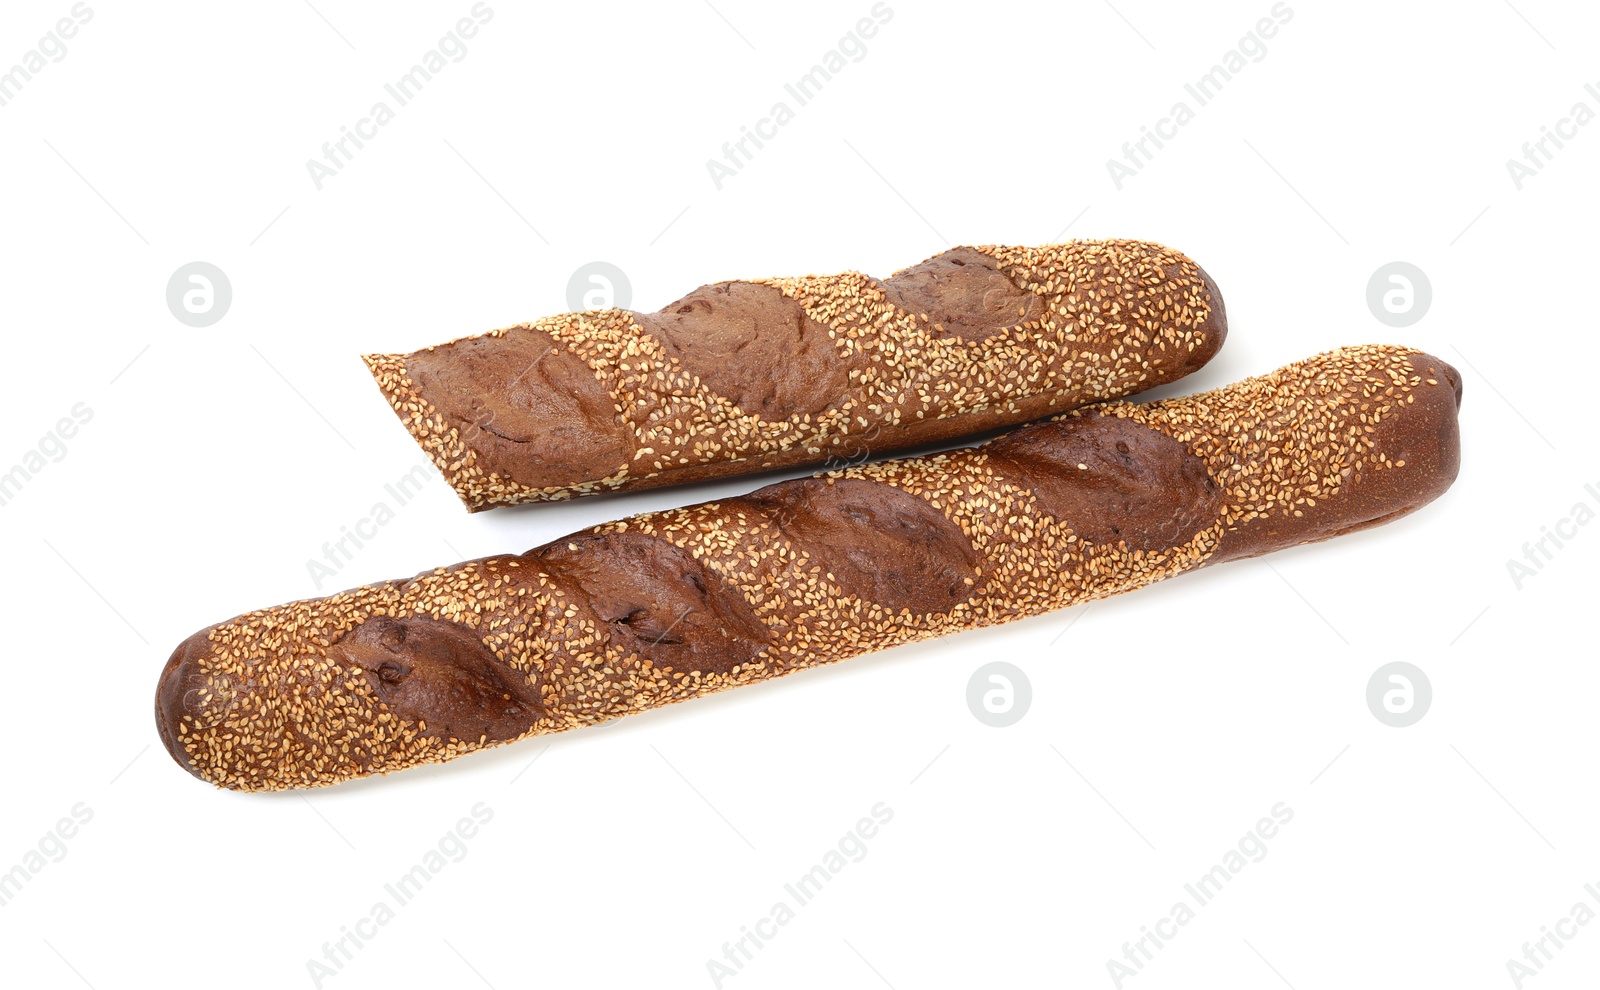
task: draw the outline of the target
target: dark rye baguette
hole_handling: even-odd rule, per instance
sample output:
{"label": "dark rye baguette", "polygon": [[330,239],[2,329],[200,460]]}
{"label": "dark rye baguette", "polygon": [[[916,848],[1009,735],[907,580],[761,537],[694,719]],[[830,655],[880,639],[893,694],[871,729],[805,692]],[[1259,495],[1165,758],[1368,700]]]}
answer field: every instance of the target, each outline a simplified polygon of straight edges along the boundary
{"label": "dark rye baguette", "polygon": [[179,646],[160,677],[155,709],[161,737],[172,756],[196,776],[224,787],[258,791],[320,785],[452,758],[516,738],[574,728],[894,645],[1032,615],[1132,589],[1190,569],[1339,535],[1409,513],[1442,493],[1457,475],[1460,380],[1454,369],[1433,356],[1393,346],[1342,349],[1211,392],[1148,404],[1108,403],[1022,429],[982,445],[936,455],[875,463],[766,487],[749,495],[610,522],[521,554],[478,559],[399,580],[250,613],[201,631]]}
{"label": "dark rye baguette", "polygon": [[1218,289],[1192,260],[1157,244],[1102,240],[1041,247],[958,247],[882,280],[859,273],[726,282],[705,286],[653,314],[614,309],[563,314],[402,355],[366,355],[364,360],[402,421],[470,510],[607,491],[646,488],[861,457],[1005,427],[1170,382],[1200,367],[1214,355],[1225,337],[1224,307]]}

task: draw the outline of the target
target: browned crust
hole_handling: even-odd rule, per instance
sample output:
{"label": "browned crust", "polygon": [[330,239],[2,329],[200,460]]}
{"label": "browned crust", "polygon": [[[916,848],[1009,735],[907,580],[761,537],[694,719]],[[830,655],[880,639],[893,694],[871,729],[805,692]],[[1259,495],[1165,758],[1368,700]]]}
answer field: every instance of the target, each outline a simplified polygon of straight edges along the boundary
{"label": "browned crust", "polygon": [[[308,787],[452,758],[508,739],[578,727],[907,642],[1033,615],[1133,589],[1200,566],[1320,539],[1410,512],[1445,491],[1457,473],[1459,375],[1438,358],[1400,347],[1346,348],[1208,393],[1147,404],[1113,402],[1024,428],[997,442],[936,455],[879,462],[776,485],[748,496],[624,518],[520,555],[485,558],[331,596],[253,612],[197,633],[175,651],[157,687],[157,721],[169,753],[200,778],[242,791]],[[423,635],[399,639],[385,635],[393,622],[417,623]],[[1211,508],[1200,514],[1175,504],[1175,494]]]}
{"label": "browned crust", "polygon": [[402,422],[471,510],[848,460],[1001,428],[1174,381],[1208,362],[1226,337],[1225,313],[1218,288],[1190,258],[1159,245],[1135,241],[1089,241],[1035,248],[957,247],[881,281],[859,273],[719,283],[703,287],[653,314],[614,309],[563,314],[402,355],[374,354],[363,359]]}

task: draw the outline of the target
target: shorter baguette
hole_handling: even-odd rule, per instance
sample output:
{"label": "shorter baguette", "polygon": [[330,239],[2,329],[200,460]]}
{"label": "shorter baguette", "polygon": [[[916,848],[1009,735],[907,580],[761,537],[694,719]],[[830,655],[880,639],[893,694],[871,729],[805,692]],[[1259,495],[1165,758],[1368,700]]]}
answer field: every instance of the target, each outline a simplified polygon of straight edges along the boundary
{"label": "shorter baguette", "polygon": [[1444,492],[1458,473],[1460,376],[1438,358],[1403,348],[1370,346],[1339,350],[1205,394],[1144,404],[1113,402],[1031,426],[977,447],[861,466],[766,487],[747,496],[643,515],[599,526],[518,555],[482,558],[395,581],[246,614],[201,631],[179,646],[161,675],[156,698],[157,727],[170,754],[200,779],[241,791],[309,787],[451,758],[516,738],[578,727],[898,644],[1032,615],[1136,588],[1189,569],[1339,535],[1411,512]]}
{"label": "shorter baguette", "polygon": [[1206,364],[1227,333],[1222,297],[1208,276],[1188,257],[1156,244],[1118,239],[1032,247],[958,247],[881,280],[857,272],[717,283],[700,288],[654,313],[612,309],[562,314],[405,354],[368,354],[364,360],[393,408],[469,509],[683,483],[844,460],[969,436],[1166,384]]}

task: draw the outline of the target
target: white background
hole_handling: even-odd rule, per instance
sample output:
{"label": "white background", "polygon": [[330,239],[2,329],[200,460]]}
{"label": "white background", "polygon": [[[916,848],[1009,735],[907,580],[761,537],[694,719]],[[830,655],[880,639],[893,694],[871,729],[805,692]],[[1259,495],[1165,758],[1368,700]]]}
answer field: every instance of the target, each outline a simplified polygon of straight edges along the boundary
{"label": "white background", "polygon": [[[719,192],[705,168],[870,10],[868,1],[526,5],[492,0],[493,21],[320,192],[305,170],[472,7],[320,0],[253,7],[93,4],[94,19],[0,111],[0,312],[7,340],[0,471],[18,462],[80,401],[94,417],[0,512],[6,611],[0,871],[13,867],[80,801],[94,816],[0,913],[0,968],[8,985],[118,988],[155,972],[238,987],[313,986],[308,966],[479,802],[493,820],[325,986],[715,986],[706,967],[879,801],[893,821],[725,987],[1114,986],[1106,967],[1279,801],[1294,819],[1127,987],[1514,987],[1505,964],[1600,882],[1592,616],[1599,526],[1587,526],[1518,590],[1505,563],[1600,488],[1591,430],[1598,124],[1587,125],[1518,191],[1504,164],[1600,85],[1595,10],[1548,0],[1473,0],[1457,5],[1289,0],[1294,17],[1207,107],[1183,92],[1270,12],[1269,0],[1197,4],[1121,0],[993,7],[889,0],[893,20]],[[1423,346],[1463,371],[1463,470],[1453,491],[1407,520],[1346,539],[1209,570],[1091,606],[856,660],[594,729],[301,796],[220,793],[179,770],[155,739],[152,690],[168,652],[193,630],[255,607],[318,594],[306,566],[422,458],[356,359],[364,351],[403,351],[565,309],[568,276],[598,258],[629,273],[635,308],[656,309],[708,280],[855,269],[883,275],[959,243],[1047,243],[1065,236],[1152,238],[1192,254],[1223,287],[1232,330],[1220,357],[1169,394],[1214,387],[1341,344],[1387,341]],[[428,486],[320,592],[537,544],[608,518],[751,489],[751,480],[469,515],[432,471]],[[1416,662],[1433,682],[1433,708],[1410,729],[1380,725],[1363,698],[1372,672],[1395,658]],[[169,275],[196,259],[219,265],[233,282],[232,310],[206,330],[180,325],[163,300]],[[970,676],[996,658],[1018,663],[1032,680],[1032,709],[1007,730],[980,725],[964,701]],[[1368,276],[1397,259],[1428,273],[1434,303],[1416,326],[1391,330],[1367,310]],[[72,4],[9,1],[0,13],[0,70],[25,55]],[[1196,116],[1119,192],[1105,165],[1181,99]],[[1600,972],[1600,924],[1590,924],[1528,985],[1588,987]]]}

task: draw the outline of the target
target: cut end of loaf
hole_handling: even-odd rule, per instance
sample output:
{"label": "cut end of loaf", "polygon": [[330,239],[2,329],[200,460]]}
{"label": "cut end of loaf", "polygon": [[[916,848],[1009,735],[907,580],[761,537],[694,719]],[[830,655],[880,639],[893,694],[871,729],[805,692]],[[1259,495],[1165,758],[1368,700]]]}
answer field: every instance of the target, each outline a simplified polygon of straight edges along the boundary
{"label": "cut end of loaf", "polygon": [[[406,372],[406,354],[363,354],[361,358],[382,394],[403,425],[436,468],[448,479],[451,475],[448,456],[448,434],[436,413],[416,392]],[[479,509],[453,484],[452,488],[470,512]]]}
{"label": "cut end of loaf", "polygon": [[[548,344],[529,358],[524,337],[532,332],[528,327],[512,327],[486,336],[426,349],[412,354],[368,354],[362,359],[396,415],[469,512],[526,501],[557,501],[616,487],[626,473],[622,447],[583,429],[585,411],[606,400],[591,374],[568,356],[565,362],[550,357]],[[457,360],[449,349],[459,344],[491,352],[489,362]],[[549,429],[528,424],[528,407],[540,407]],[[593,474],[602,475],[596,481],[572,481]],[[498,343],[503,336],[512,334],[513,344]],[[550,366],[566,364],[553,378]]]}

